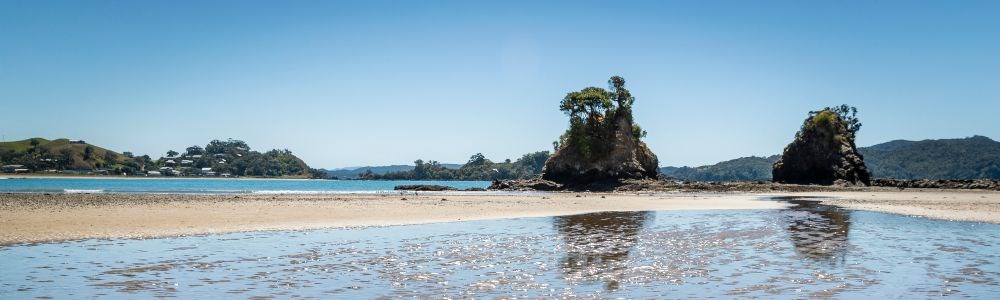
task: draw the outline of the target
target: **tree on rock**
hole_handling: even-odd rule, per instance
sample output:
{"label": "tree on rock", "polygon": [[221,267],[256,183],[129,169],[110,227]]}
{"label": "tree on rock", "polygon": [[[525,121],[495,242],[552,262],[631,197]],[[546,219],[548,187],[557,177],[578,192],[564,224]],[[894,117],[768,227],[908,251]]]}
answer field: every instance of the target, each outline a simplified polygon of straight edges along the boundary
{"label": "tree on rock", "polygon": [[774,182],[802,184],[839,184],[870,185],[870,175],[863,161],[863,156],[856,150],[855,137],[862,124],[856,119],[857,108],[845,105],[810,112],[796,136],[794,141],[785,148],[782,157],[773,165],[772,174]]}
{"label": "tree on rock", "polygon": [[569,129],[554,143],[556,152],[545,163],[542,175],[544,179],[563,183],[582,184],[599,181],[633,178],[655,178],[657,174],[658,161],[656,157],[640,139],[646,134],[632,119],[632,105],[635,99],[625,87],[625,81],[622,77],[614,76],[608,81],[609,89],[590,87],[567,93],[560,103],[560,108],[570,119]]}

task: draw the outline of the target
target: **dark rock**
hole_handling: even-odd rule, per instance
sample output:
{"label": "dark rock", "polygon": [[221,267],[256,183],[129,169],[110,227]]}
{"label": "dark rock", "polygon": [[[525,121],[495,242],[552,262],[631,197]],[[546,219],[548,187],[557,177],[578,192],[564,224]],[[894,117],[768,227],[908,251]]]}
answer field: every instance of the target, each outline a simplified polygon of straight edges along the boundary
{"label": "dark rock", "polygon": [[470,188],[466,188],[461,191],[484,191],[488,190],[484,188],[472,187]]}
{"label": "dark rock", "polygon": [[569,189],[598,182],[614,182],[625,179],[654,179],[658,177],[658,159],[640,138],[645,134],[637,124],[633,122],[632,105],[635,99],[625,87],[625,80],[617,75],[608,80],[610,90],[593,87],[585,88],[578,92],[569,92],[560,104],[560,109],[570,115],[570,127],[561,138],[555,153],[545,162],[541,178],[563,184]]}
{"label": "dark rock", "polygon": [[452,187],[448,186],[436,185],[399,185],[394,187],[394,190],[420,191],[454,191],[459,189]]}
{"label": "dark rock", "polygon": [[658,178],[658,158],[646,145],[633,134],[631,114],[624,111],[615,115],[615,128],[609,139],[601,142],[608,146],[608,153],[596,153],[589,159],[575,147],[569,146],[560,147],[545,163],[542,173],[543,179],[573,186],[605,181],[613,181],[623,179],[637,179]]}
{"label": "dark rock", "polygon": [[900,189],[911,188],[931,188],[954,189],[971,189],[994,190],[1000,190],[1000,180],[990,179],[960,180],[932,180],[926,179],[904,180],[884,178],[880,178],[872,180],[872,186],[887,187],[895,187]]}
{"label": "dark rock", "polygon": [[847,124],[839,114],[830,109],[812,113],[806,120],[801,129],[796,135],[795,140],[785,148],[781,158],[774,163],[772,173],[774,182],[799,184],[846,185],[870,185],[870,175],[864,163],[862,155],[858,153],[854,141],[854,132],[848,129]]}
{"label": "dark rock", "polygon": [[545,162],[541,172],[541,178],[522,180],[494,181],[489,190],[537,190],[544,191],[563,190],[586,191],[604,191],[613,190],[622,180],[633,179],[655,179],[659,178],[658,159],[641,139],[645,134],[638,125],[633,122],[632,105],[635,99],[625,87],[625,80],[617,75],[609,79],[610,90],[592,87],[585,88],[578,92],[569,92],[560,104],[560,109],[570,116],[569,129],[559,139],[556,151]]}
{"label": "dark rock", "polygon": [[531,191],[555,191],[564,189],[562,185],[551,181],[538,178],[532,178],[534,179],[520,180],[495,180],[488,189],[489,190]]}

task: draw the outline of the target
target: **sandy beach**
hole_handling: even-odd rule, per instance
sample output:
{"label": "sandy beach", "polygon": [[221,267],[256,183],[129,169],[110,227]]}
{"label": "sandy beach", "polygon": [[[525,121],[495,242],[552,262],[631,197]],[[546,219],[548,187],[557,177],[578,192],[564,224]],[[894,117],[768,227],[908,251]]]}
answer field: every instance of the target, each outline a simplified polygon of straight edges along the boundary
{"label": "sandy beach", "polygon": [[922,191],[901,191],[780,193],[667,193],[647,194],[599,193],[565,193],[486,195],[429,194],[335,195],[246,195],[124,194],[0,194],[0,245],[9,244],[95,238],[142,238],[262,230],[283,230],[412,224],[506,218],[554,216],[606,211],[747,209],[775,209],[785,207],[784,203],[766,199],[775,196],[796,196],[823,197],[823,203],[854,209],[861,209],[945,219],[1000,223],[1000,192],[936,190]]}

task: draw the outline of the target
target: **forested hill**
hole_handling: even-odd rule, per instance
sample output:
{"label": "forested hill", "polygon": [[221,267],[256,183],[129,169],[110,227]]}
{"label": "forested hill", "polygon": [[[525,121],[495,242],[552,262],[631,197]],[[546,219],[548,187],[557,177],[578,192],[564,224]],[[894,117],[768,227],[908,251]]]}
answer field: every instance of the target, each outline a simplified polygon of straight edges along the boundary
{"label": "forested hill", "polygon": [[983,136],[974,136],[969,138],[914,141],[898,140],[858,149],[864,156],[869,169],[874,176],[880,178],[915,179],[977,179],[981,178],[1000,179],[1000,143]]}
{"label": "forested hill", "polygon": [[[1000,179],[1000,143],[982,135],[967,138],[914,141],[897,140],[858,149],[865,158],[865,162],[873,176],[877,178],[918,179],[976,179],[981,178]],[[717,181],[730,180],[771,180],[771,165],[779,158],[775,155],[768,157],[745,157],[700,167],[665,167],[660,169],[664,175],[683,180]]]}

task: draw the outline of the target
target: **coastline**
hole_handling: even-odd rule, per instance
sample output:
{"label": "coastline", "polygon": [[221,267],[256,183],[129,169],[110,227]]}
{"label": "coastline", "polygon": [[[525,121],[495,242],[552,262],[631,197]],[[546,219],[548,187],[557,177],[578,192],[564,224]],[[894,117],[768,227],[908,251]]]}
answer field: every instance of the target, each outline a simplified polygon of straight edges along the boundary
{"label": "coastline", "polygon": [[587,193],[423,194],[419,196],[391,194],[244,194],[231,195],[177,194],[136,194],[4,193],[0,197],[0,245],[85,239],[130,238],[148,238],[249,231],[290,230],[399,225],[475,220],[568,215],[605,211],[713,210],[722,209],[779,209],[787,206],[784,202],[766,200],[771,197],[821,197],[822,203],[848,208],[921,216],[940,219],[1000,223],[1000,192],[960,190],[907,190],[898,191],[777,192],[773,193],[690,193],[686,192],[648,193]]}

